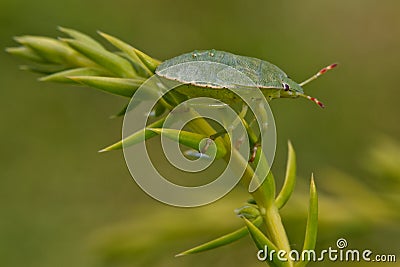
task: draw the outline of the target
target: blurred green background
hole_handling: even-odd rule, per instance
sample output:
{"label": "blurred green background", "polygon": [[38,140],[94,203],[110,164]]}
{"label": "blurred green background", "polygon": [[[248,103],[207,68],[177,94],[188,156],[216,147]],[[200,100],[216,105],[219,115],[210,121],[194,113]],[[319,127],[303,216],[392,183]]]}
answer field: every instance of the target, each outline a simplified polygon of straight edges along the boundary
{"label": "blurred green background", "polygon": [[[400,256],[400,202],[398,197],[400,188],[400,132],[398,95],[400,31],[400,2],[395,0],[309,1],[182,1],[121,1],[59,1],[39,0],[35,1],[1,0],[0,5],[0,47],[13,46],[12,36],[28,34],[57,36],[56,26],[76,28],[93,36],[100,30],[114,35],[157,58],[166,59],[192,50],[213,48],[267,60],[281,67],[295,80],[301,81],[330,63],[340,62],[339,68],[306,87],[307,92],[327,104],[325,111],[305,100],[274,100],[272,106],[277,124],[278,138],[277,156],[273,168],[278,181],[283,177],[286,158],[286,143],[289,138],[297,150],[300,181],[294,198],[283,212],[293,246],[301,246],[305,223],[309,175],[313,172],[321,192],[321,227],[317,248],[333,247],[338,237],[346,237],[350,246]],[[18,65],[25,62],[0,52],[1,88],[0,221],[0,265],[9,267],[86,266],[219,266],[265,266],[256,261],[254,244],[248,238],[228,247],[198,255],[175,259],[172,255],[242,225],[232,211],[248,198],[242,188],[216,203],[199,209],[179,209],[160,204],[141,191],[129,175],[121,152],[96,154],[99,149],[119,139],[121,134],[121,120],[107,118],[118,111],[125,100],[85,88],[36,82],[34,74],[19,71]],[[337,263],[333,266],[343,266],[351,263]]]}

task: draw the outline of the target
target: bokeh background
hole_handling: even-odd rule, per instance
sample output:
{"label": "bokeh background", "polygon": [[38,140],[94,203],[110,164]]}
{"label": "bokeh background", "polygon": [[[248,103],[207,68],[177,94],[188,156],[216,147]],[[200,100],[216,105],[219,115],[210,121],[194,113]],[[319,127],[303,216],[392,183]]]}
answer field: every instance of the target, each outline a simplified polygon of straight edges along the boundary
{"label": "bokeh background", "polygon": [[[97,29],[117,36],[154,57],[164,60],[191,50],[213,48],[267,60],[281,67],[295,80],[301,81],[329,63],[340,62],[339,68],[307,86],[307,92],[327,104],[325,111],[305,100],[275,100],[272,105],[277,125],[278,137],[277,155],[273,168],[276,178],[281,181],[286,159],[286,141],[292,140],[298,155],[299,184],[294,197],[282,212],[293,246],[301,247],[307,208],[308,179],[313,171],[320,190],[320,233],[317,248],[335,247],[336,238],[345,237],[352,248],[371,249],[376,253],[396,254],[399,261],[400,235],[400,152],[399,93],[400,2],[395,0],[281,1],[252,0],[248,1],[195,1],[79,0],[61,1],[39,0],[35,1],[1,0],[0,5],[0,48],[14,46],[13,36],[28,34],[58,36],[56,26],[72,27],[95,36]],[[121,119],[108,119],[127,101],[91,89],[36,82],[36,75],[18,70],[18,65],[25,62],[0,51],[1,148],[0,161],[0,265],[10,267],[87,266],[263,266],[255,258],[255,248],[250,239],[244,239],[233,245],[210,252],[183,258],[173,258],[174,254],[241,226],[233,211],[247,199],[246,191],[238,189],[217,203],[198,209],[178,209],[161,204],[144,194],[131,179],[121,152],[98,154],[99,149],[119,139],[121,134]],[[331,266],[358,265],[341,262]],[[386,266],[400,266],[393,262]]]}

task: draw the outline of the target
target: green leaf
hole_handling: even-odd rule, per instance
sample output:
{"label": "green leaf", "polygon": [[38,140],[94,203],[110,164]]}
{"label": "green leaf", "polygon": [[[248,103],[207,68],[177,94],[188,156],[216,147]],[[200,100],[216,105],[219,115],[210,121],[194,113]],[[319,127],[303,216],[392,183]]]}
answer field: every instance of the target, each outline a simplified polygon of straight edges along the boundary
{"label": "green leaf", "polygon": [[157,117],[161,116],[165,111],[166,109],[165,105],[162,104],[164,103],[158,102],[157,102],[152,111],[152,113],[155,113],[151,116]]}
{"label": "green leaf", "polygon": [[258,140],[258,138],[251,127],[250,128],[247,122],[244,118],[241,118],[241,120],[247,132],[249,138],[250,146],[253,147],[257,144]]}
{"label": "green leaf", "polygon": [[139,74],[145,77],[149,77],[154,74],[142,61],[138,56],[135,51],[135,48],[134,48],[128,44],[112,36],[105,33],[98,31],[99,34],[113,45],[125,53],[125,55],[129,58],[135,69]]}
{"label": "green leaf", "polygon": [[115,54],[105,50],[97,48],[80,41],[72,39],[60,39],[71,47],[79,52],[91,60],[113,73],[118,76],[125,78],[135,78],[137,77],[136,73],[129,62],[123,58]]}
{"label": "green leaf", "polygon": [[[176,257],[188,255],[206,251],[230,244],[244,237],[248,234],[248,230],[246,226],[241,228],[237,230],[228,234],[222,236],[213,240],[200,245],[180,253],[176,255]],[[261,225],[263,221],[261,217],[257,217],[252,223],[257,226]]]}
{"label": "green leaf", "polygon": [[65,71],[67,67],[58,65],[42,64],[37,64],[35,65],[21,65],[20,68],[21,70],[34,72],[37,73],[48,75],[57,72]]}
{"label": "green leaf", "polygon": [[201,134],[180,130],[175,129],[157,128],[150,128],[150,127],[146,128],[153,131],[158,134],[162,135],[172,140],[189,147],[197,150],[204,154],[211,155],[215,152],[215,158],[219,159],[226,155],[227,152],[225,146],[221,145],[217,142],[213,142],[208,136]]}
{"label": "green leaf", "polygon": [[36,62],[41,63],[45,63],[46,61],[38,54],[32,49],[28,47],[24,46],[20,46],[18,47],[14,47],[6,48],[6,52],[19,57]]}
{"label": "green leaf", "polygon": [[[136,132],[122,140],[107,147],[99,151],[100,152],[106,152],[108,151],[122,149],[120,148],[131,146],[143,141],[151,138],[158,135],[155,132],[147,129],[143,129]],[[164,117],[148,125],[148,127],[156,128],[161,127],[164,123],[166,117]]]}
{"label": "green leaf", "polygon": [[157,67],[161,62],[160,61],[153,58],[144,53],[139,50],[135,48],[135,52],[145,65],[154,73]]}
{"label": "green leaf", "polygon": [[[265,178],[260,185],[261,177],[260,173],[265,173],[269,169],[269,164],[261,148],[257,148],[256,155],[254,162],[250,164],[255,169],[255,173],[254,177],[250,182],[248,186],[249,192],[253,194],[257,202],[257,204],[262,206],[266,209],[275,203],[275,199],[276,189],[275,180],[272,172],[270,169]],[[258,197],[256,198],[254,194]]]}
{"label": "green leaf", "polygon": [[[309,210],[306,229],[305,238],[303,246],[303,251],[310,250],[315,250],[316,243],[317,239],[318,223],[318,197],[316,188],[313,175],[312,174],[310,186],[310,191]],[[307,265],[308,261],[301,261],[296,264],[296,267],[303,267]]]}
{"label": "green leaf", "polygon": [[[268,249],[268,251],[275,250],[275,251],[279,251],[279,250],[264,234],[259,228],[250,221],[245,218],[243,218],[244,221],[252,238],[256,245],[259,250],[264,250],[266,246]],[[288,265],[288,262],[285,262],[279,261],[278,256],[277,258],[275,253],[274,256],[271,262],[269,258],[267,258],[268,263],[272,266],[279,266],[279,267]]]}
{"label": "green leaf", "polygon": [[145,79],[135,79],[117,78],[109,77],[87,76],[69,76],[69,78],[76,82],[92,87],[96,88],[109,93],[126,97],[131,97],[137,89],[141,86]]}
{"label": "green leaf", "polygon": [[38,80],[42,81],[51,82],[71,83],[75,83],[78,81],[74,81],[74,80],[68,77],[73,76],[93,76],[104,75],[105,73],[104,71],[93,68],[74,68],[76,69],[71,69],[54,73],[50,75],[42,77]]}
{"label": "green leaf", "polygon": [[63,27],[59,26],[58,29],[60,31],[68,35],[73,38],[89,45],[98,49],[102,49],[105,50],[103,46],[98,42],[91,37],[76,30]]}
{"label": "green leaf", "polygon": [[292,194],[293,191],[295,186],[296,180],[296,155],[292,145],[290,141],[288,143],[288,158],[286,170],[286,174],[284,184],[278,196],[277,197],[275,202],[278,209],[281,209],[287,202]]}
{"label": "green leaf", "polygon": [[58,40],[52,38],[37,36],[30,36],[25,36],[17,37],[13,38],[19,43],[29,48],[42,58],[46,63],[50,63],[63,65],[71,67],[95,66],[93,62],[79,54],[66,44]]}
{"label": "green leaf", "polygon": [[110,116],[110,119],[112,119],[123,116],[125,115],[130,104],[129,103],[125,105],[119,112],[114,115]]}

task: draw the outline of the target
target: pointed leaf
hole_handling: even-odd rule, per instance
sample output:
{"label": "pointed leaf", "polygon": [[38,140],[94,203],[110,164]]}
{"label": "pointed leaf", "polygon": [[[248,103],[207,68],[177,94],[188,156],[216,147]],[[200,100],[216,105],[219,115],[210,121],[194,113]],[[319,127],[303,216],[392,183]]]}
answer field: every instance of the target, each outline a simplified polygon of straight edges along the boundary
{"label": "pointed leaf", "polygon": [[[305,238],[303,246],[303,251],[310,250],[314,250],[316,245],[317,238],[318,224],[318,197],[316,188],[313,175],[312,176],[311,178],[310,191],[309,210],[306,229]],[[306,260],[302,260],[296,264],[296,267],[303,267],[307,265],[308,261]]]}
{"label": "pointed leaf", "polygon": [[258,141],[258,138],[251,127],[250,128],[247,122],[244,118],[241,118],[241,120],[245,128],[249,138],[250,146],[252,147],[256,145]]}
{"label": "pointed leaf", "polygon": [[[266,247],[268,251],[275,250],[276,252],[280,250],[264,235],[264,234],[259,228],[250,221],[245,218],[243,218],[244,221],[252,238],[256,245],[259,250],[265,250]],[[289,262],[283,262],[279,261],[278,256],[277,258],[275,253],[272,261],[267,256],[267,259],[268,263],[272,266],[287,266]]]}
{"label": "pointed leaf", "polygon": [[47,75],[62,71],[66,70],[66,67],[64,66],[48,64],[37,64],[35,65],[21,65],[20,68],[21,70],[34,72]]}
{"label": "pointed leaf", "polygon": [[166,110],[165,105],[162,104],[164,103],[158,102],[157,103],[154,107],[152,112],[154,112],[154,116],[157,117],[162,116],[160,115],[164,114],[165,110]]}
{"label": "pointed leaf", "polygon": [[207,155],[211,155],[215,152],[215,159],[219,159],[226,155],[227,152],[225,146],[221,145],[217,142],[213,142],[208,136],[196,133],[180,130],[175,129],[157,128],[159,129],[151,128],[147,128],[153,131],[158,134],[161,134],[166,137],[179,143],[194,149],[196,149],[203,153],[206,153]]}
{"label": "pointed leaf", "polygon": [[114,115],[110,116],[110,119],[112,119],[123,116],[126,114],[129,104],[129,103],[125,105],[119,112]]}
{"label": "pointed leaf", "polygon": [[109,93],[126,97],[131,97],[137,89],[141,86],[144,81],[143,79],[129,79],[108,77],[90,76],[69,76],[69,78],[76,82],[92,87],[96,88]]}
{"label": "pointed leaf", "polygon": [[[275,203],[275,199],[276,189],[275,180],[272,172],[270,169],[269,164],[262,150],[263,149],[257,149],[255,158],[254,162],[250,164],[255,170],[254,176],[251,180],[248,186],[249,192],[253,194],[253,196],[257,201],[257,203],[265,208],[269,207]],[[266,178],[262,180],[261,184],[261,179],[265,177]],[[258,195],[257,199],[254,194]],[[267,174],[266,170],[269,170]]]}
{"label": "pointed leaf", "polygon": [[98,32],[99,34],[113,45],[125,53],[125,55],[129,58],[133,65],[136,71],[141,75],[145,77],[149,77],[154,74],[142,61],[135,52],[135,48],[134,48],[128,44],[112,36],[102,32]]}
{"label": "pointed leaf", "polygon": [[137,49],[135,49],[135,52],[145,65],[154,73],[157,66],[161,63],[160,61],[153,58],[149,56]]}
{"label": "pointed leaf", "polygon": [[292,145],[290,141],[288,143],[288,158],[286,170],[286,174],[284,184],[280,192],[275,201],[278,208],[279,209],[280,209],[286,204],[290,197],[294,189],[296,181],[296,155]]}
{"label": "pointed leaf", "polygon": [[[143,129],[136,132],[122,140],[107,147],[99,151],[99,152],[103,152],[120,149],[124,147],[125,146],[126,147],[131,146],[155,136],[158,134],[153,131],[147,129]],[[157,128],[162,126],[166,118],[162,118],[148,125],[148,127],[152,127]]]}
{"label": "pointed leaf", "polygon": [[12,47],[6,48],[6,52],[19,57],[32,61],[40,63],[45,63],[46,61],[32,49],[28,47],[24,46],[21,46],[17,47]]}
{"label": "pointed leaf", "polygon": [[[248,234],[248,230],[246,226],[241,228],[237,230],[228,234],[222,236],[213,240],[180,253],[176,255],[176,257],[188,255],[197,253],[213,249],[230,244],[244,237]],[[259,226],[261,225],[263,221],[261,217],[257,217],[253,222],[254,225]]]}
{"label": "pointed leaf", "polygon": [[72,39],[60,39],[73,48],[91,60],[113,73],[119,76],[126,78],[136,78],[137,76],[132,66],[128,61],[121,57],[108,51],[91,46],[81,41],[76,40]]}
{"label": "pointed leaf", "polygon": [[162,135],[161,134],[170,139],[180,143],[184,145],[198,150],[200,144],[203,140],[208,138],[208,136],[196,133],[180,130],[175,129],[157,128],[152,128],[148,127],[147,129],[151,130],[160,135]]}
{"label": "pointed leaf", "polygon": [[104,71],[92,68],[74,68],[76,69],[71,69],[59,72],[46,76],[42,77],[39,79],[40,81],[53,82],[72,83],[76,83],[77,81],[72,80],[74,79],[69,78],[69,76],[91,76],[104,75],[105,73]]}
{"label": "pointed leaf", "polygon": [[46,37],[36,36],[25,36],[17,37],[13,38],[19,43],[31,49],[48,63],[58,64],[72,67],[81,66],[94,66],[93,62],[79,54],[70,47],[61,41]]}
{"label": "pointed leaf", "polygon": [[59,26],[58,29],[60,31],[68,35],[73,38],[89,45],[98,49],[103,49],[104,51],[104,47],[98,42],[91,37],[76,30],[63,27]]}

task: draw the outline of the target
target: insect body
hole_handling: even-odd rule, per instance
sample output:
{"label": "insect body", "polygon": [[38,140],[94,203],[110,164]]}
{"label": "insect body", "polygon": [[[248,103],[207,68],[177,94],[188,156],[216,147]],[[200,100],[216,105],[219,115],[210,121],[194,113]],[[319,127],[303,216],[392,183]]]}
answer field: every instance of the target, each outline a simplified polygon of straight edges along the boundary
{"label": "insect body", "polygon": [[[292,98],[303,97],[313,101],[321,107],[325,106],[315,98],[304,94],[302,86],[310,82],[329,70],[337,66],[337,64],[333,64],[321,70],[313,76],[300,84],[290,79],[286,73],[276,66],[266,61],[255,58],[242,56],[222,51],[212,50],[203,50],[184,54],[165,61],[158,66],[156,70],[156,75],[172,80],[176,80],[190,86],[181,86],[178,91],[190,97],[207,96],[229,101],[236,102],[238,98],[230,89],[234,87],[242,87],[246,90],[250,90],[257,88],[261,90],[265,97],[269,100],[276,98]],[[247,79],[240,79],[233,81],[221,80],[220,74],[229,75],[229,72],[232,68],[246,75]],[[205,64],[189,65],[183,63],[192,63],[194,62],[204,62]],[[217,64],[206,64],[207,63],[219,63],[217,67],[213,67]],[[216,73],[214,68],[218,68]]]}

